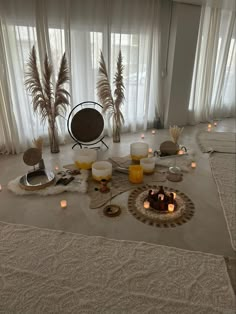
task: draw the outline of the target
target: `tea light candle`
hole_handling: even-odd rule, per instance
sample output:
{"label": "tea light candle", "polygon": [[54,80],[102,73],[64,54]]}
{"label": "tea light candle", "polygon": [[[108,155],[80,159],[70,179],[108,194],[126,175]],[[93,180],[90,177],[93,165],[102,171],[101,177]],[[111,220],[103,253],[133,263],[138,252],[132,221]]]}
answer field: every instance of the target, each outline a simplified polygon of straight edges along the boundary
{"label": "tea light candle", "polygon": [[213,126],[210,124],[208,124],[208,128],[211,128]]}
{"label": "tea light candle", "polygon": [[144,134],[141,134],[141,139],[144,139],[145,135],[144,137]]}
{"label": "tea light candle", "polygon": [[214,126],[216,127],[217,126],[217,122],[214,122]]}
{"label": "tea light candle", "polygon": [[151,153],[153,152],[152,148],[149,148],[148,152]]}
{"label": "tea light candle", "polygon": [[59,167],[57,166],[55,166],[55,170],[58,171],[59,169]]}
{"label": "tea light candle", "polygon": [[179,150],[178,153],[178,155],[183,155],[184,153],[184,151],[183,150]]}
{"label": "tea light candle", "polygon": [[173,196],[173,199],[177,198],[176,197],[176,193],[174,192],[172,192]]}
{"label": "tea light candle", "polygon": [[159,196],[159,200],[163,201],[164,199],[164,195],[163,194],[159,194],[158,198]]}
{"label": "tea light candle", "polygon": [[192,161],[191,166],[191,168],[195,169],[196,167],[196,162],[194,161]]}
{"label": "tea light candle", "polygon": [[61,200],[60,204],[62,209],[65,209],[67,206],[67,201],[65,200]]}
{"label": "tea light candle", "polygon": [[168,210],[169,212],[173,212],[174,210],[174,204],[168,204]]}
{"label": "tea light candle", "polygon": [[155,130],[152,130],[152,134],[154,135],[155,134]]}
{"label": "tea light candle", "polygon": [[143,204],[144,208],[148,209],[150,206],[150,202],[148,201],[144,201],[144,206]]}

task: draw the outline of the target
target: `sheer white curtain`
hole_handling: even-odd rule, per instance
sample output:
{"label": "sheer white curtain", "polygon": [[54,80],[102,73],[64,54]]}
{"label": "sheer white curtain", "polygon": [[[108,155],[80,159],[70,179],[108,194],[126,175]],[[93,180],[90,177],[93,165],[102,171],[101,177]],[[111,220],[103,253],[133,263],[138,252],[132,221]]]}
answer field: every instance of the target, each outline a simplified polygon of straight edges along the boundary
{"label": "sheer white curtain", "polygon": [[207,5],[202,11],[197,48],[190,100],[189,109],[190,116],[188,121],[191,123],[208,121],[214,119],[235,116],[235,108],[236,104],[235,93],[235,83],[236,53],[235,42],[236,38],[235,25],[235,11],[209,7]]}
{"label": "sheer white curtain", "polygon": [[[119,49],[122,51],[125,70],[125,102],[122,108],[125,118],[124,130],[134,131],[152,126],[157,114],[159,81],[158,70],[159,57],[158,52],[158,35],[159,1],[153,0],[118,0],[114,1],[106,0],[10,0],[6,1],[0,0],[0,38],[1,66],[4,70],[0,76],[0,119],[2,123],[0,127],[0,152],[17,152],[22,151],[31,145],[32,139],[40,135],[44,137],[47,143],[47,124],[42,125],[38,116],[33,113],[31,101],[25,90],[24,81],[25,66],[31,49],[34,44],[38,54],[38,60],[42,66],[46,51],[54,67],[54,79],[55,81],[60,59],[65,50],[69,62],[71,79],[69,87],[71,95],[71,105],[68,112],[77,104],[83,101],[90,100],[97,101],[96,84],[98,73],[99,52],[103,50],[112,83]],[[65,141],[68,137],[65,119],[59,117],[57,121],[61,142]]]}

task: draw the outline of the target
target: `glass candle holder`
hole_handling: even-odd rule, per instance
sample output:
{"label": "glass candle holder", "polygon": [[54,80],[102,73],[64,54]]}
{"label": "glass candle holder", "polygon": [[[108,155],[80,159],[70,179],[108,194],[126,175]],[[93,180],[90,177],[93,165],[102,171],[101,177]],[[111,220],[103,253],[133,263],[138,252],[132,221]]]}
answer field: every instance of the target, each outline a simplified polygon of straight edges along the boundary
{"label": "glass candle holder", "polygon": [[138,162],[143,158],[148,157],[148,153],[149,145],[147,143],[139,142],[135,142],[130,145],[130,151],[131,159],[136,162]]}
{"label": "glass candle holder", "polygon": [[87,170],[92,168],[92,164],[97,160],[97,151],[92,149],[85,148],[74,152],[74,158],[75,166],[80,169],[84,169]]}
{"label": "glass candle holder", "polygon": [[92,175],[93,179],[100,182],[103,179],[108,181],[109,180],[112,178],[112,165],[110,162],[104,161],[96,161],[98,162],[94,162],[92,166]]}
{"label": "glass candle holder", "polygon": [[143,168],[143,173],[149,175],[147,174],[152,174],[154,173],[155,165],[155,158],[143,158],[140,160],[140,164]]}
{"label": "glass candle holder", "polygon": [[143,170],[142,166],[138,165],[132,165],[130,166],[129,167],[129,181],[132,183],[142,183],[143,179]]}

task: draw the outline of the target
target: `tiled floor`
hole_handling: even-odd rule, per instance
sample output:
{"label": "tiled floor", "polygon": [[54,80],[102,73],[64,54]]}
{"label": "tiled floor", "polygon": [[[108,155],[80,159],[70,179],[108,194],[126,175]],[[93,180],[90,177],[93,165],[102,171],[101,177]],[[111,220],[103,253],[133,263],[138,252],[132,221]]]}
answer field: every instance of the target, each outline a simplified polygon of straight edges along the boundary
{"label": "tiled floor", "polygon": [[[236,254],[232,249],[224,215],[220,204],[216,186],[211,173],[207,154],[201,153],[196,142],[196,135],[199,129],[206,129],[205,123],[197,126],[186,126],[181,137],[180,143],[194,150],[197,168],[184,175],[184,180],[177,183],[166,181],[165,186],[175,187],[189,196],[195,204],[195,216],[187,223],[172,229],[152,227],[137,221],[127,210],[127,201],[129,192],[124,193],[114,199],[114,203],[122,204],[122,215],[115,218],[108,218],[102,215],[102,209],[89,209],[89,196],[75,193],[68,193],[46,197],[32,196],[17,196],[7,190],[6,184],[12,179],[25,173],[29,168],[22,162],[22,155],[14,156],[0,156],[0,183],[4,186],[0,194],[0,221],[30,225],[46,228],[62,230],[90,235],[98,235],[112,238],[142,241],[217,254],[234,257]],[[104,145],[99,152],[99,160],[105,159],[110,156],[123,156],[129,153],[130,143],[140,139],[140,133],[134,134],[124,134],[121,138],[121,143],[113,144],[109,138],[105,139],[110,149],[106,151]],[[72,144],[63,145],[59,154],[52,155],[46,147],[44,151],[44,160],[47,168],[52,168],[73,162]],[[153,149],[159,148],[161,142],[169,139],[169,130],[158,130],[155,135],[151,135],[151,130],[144,133],[145,139]],[[217,127],[212,131],[236,131],[235,120],[231,119],[226,119],[219,122]],[[64,211],[60,207],[60,199],[67,199],[68,207]]]}

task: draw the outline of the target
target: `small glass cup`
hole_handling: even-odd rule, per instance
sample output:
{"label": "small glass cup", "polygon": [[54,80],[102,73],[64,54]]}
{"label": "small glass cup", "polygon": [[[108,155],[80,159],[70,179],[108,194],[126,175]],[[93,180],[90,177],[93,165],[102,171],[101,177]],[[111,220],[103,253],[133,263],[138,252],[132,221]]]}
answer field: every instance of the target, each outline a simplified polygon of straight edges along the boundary
{"label": "small glass cup", "polygon": [[148,153],[149,145],[147,143],[139,142],[135,142],[130,145],[130,153],[132,161],[137,162],[141,161],[140,160],[140,159],[148,157]]}
{"label": "small glass cup", "polygon": [[143,158],[140,160],[140,164],[143,168],[143,173],[149,175],[154,173],[155,167],[155,158]]}
{"label": "small glass cup", "polygon": [[93,179],[100,182],[103,179],[108,181],[109,180],[112,178],[112,165],[110,162],[104,161],[96,161],[98,162],[94,162],[92,166],[92,175]]}
{"label": "small glass cup", "polygon": [[92,168],[92,164],[97,160],[97,151],[93,149],[84,148],[74,152],[74,158],[75,166],[79,169],[83,169],[87,170]]}
{"label": "small glass cup", "polygon": [[130,166],[129,167],[129,181],[132,183],[142,183],[143,181],[143,170],[142,166],[138,165],[132,165]]}

